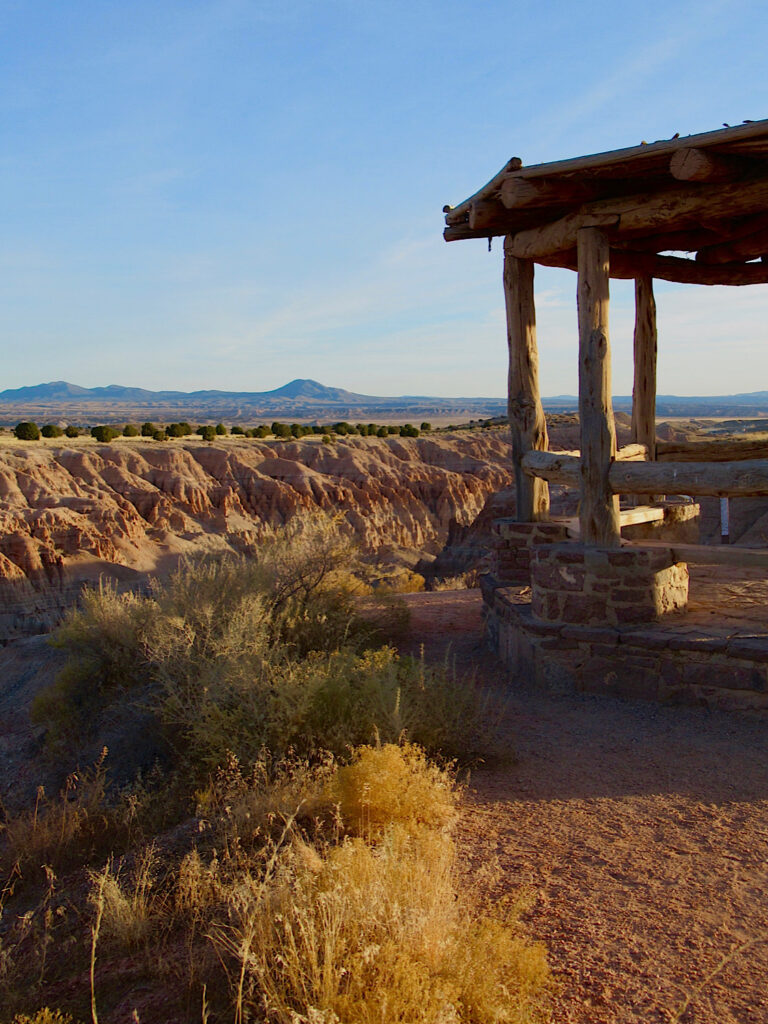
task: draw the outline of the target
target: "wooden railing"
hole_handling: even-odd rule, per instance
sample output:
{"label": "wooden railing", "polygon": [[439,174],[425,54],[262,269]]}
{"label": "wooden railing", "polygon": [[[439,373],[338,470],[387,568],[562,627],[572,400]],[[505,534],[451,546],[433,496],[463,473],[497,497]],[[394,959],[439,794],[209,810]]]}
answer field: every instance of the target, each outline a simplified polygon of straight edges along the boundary
{"label": "wooden railing", "polygon": [[[616,461],[611,464],[608,475],[608,484],[613,494],[682,494],[694,496],[706,495],[735,497],[768,495],[768,459],[747,459],[743,461],[710,461],[648,462],[630,461],[621,457],[621,450]],[[530,451],[522,458],[522,466],[525,473],[548,481],[578,488],[581,482],[581,457],[574,453],[542,452]]]}

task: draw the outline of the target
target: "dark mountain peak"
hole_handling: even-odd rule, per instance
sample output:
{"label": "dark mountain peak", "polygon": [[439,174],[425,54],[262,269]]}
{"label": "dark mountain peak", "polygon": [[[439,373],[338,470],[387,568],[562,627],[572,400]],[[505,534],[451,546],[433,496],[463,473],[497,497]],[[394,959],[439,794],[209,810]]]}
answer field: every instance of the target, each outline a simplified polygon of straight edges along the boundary
{"label": "dark mountain peak", "polygon": [[2,392],[2,397],[7,400],[14,401],[57,399],[64,399],[87,396],[89,393],[88,389],[79,386],[65,381],[55,381],[34,386],[27,386]]}
{"label": "dark mountain peak", "polygon": [[264,394],[269,396],[296,399],[307,399],[323,401],[346,401],[358,399],[365,396],[361,396],[343,389],[328,387],[314,380],[297,378],[279,388]]}

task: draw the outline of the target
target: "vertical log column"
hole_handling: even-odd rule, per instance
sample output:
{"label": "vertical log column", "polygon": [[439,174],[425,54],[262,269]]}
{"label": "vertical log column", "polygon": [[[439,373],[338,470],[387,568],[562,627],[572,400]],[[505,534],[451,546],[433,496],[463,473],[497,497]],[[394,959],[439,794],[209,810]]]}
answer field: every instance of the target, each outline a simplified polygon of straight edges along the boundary
{"label": "vertical log column", "polygon": [[581,539],[584,544],[599,546],[618,546],[620,539],[618,496],[613,494],[609,482],[609,471],[616,454],[616,438],[611,396],[611,371],[608,321],[609,299],[609,247],[605,235],[598,228],[588,227],[578,231],[579,398],[581,445],[581,493],[580,516]]}
{"label": "vertical log column", "polygon": [[[656,434],[655,421],[656,399],[657,336],[656,308],[653,291],[653,279],[649,276],[642,276],[635,279],[634,378],[632,412],[632,441],[647,446],[649,460],[656,461]],[[663,497],[648,494],[635,496],[635,504],[652,504]]]}
{"label": "vertical log column", "polygon": [[508,416],[512,439],[517,505],[517,521],[530,522],[547,520],[549,511],[549,490],[546,481],[528,476],[522,471],[521,460],[524,454],[531,450],[548,450],[548,440],[546,423],[539,393],[538,362],[534,297],[534,266],[532,261],[517,258],[505,252],[503,280],[506,310],[509,357],[508,390]]}

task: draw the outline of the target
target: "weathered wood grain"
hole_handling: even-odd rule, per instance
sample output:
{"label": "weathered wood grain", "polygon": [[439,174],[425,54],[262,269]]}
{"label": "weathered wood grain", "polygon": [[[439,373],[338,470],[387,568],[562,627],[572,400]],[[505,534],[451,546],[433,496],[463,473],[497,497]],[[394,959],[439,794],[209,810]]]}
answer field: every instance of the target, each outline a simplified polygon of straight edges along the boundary
{"label": "weathered wood grain", "polygon": [[609,546],[619,543],[619,512],[618,499],[611,490],[608,478],[609,471],[616,454],[616,437],[611,397],[611,363],[608,321],[609,299],[609,246],[605,236],[597,227],[583,228],[578,235],[579,396],[579,410],[581,437],[581,501],[579,514],[582,540],[586,544]]}
{"label": "weathered wood grain", "polygon": [[530,450],[546,450],[548,446],[547,428],[539,391],[533,263],[505,255],[503,277],[507,324],[507,337],[509,356],[508,387],[508,417],[512,438],[517,500],[517,521],[530,522],[547,519],[549,510],[549,489],[544,480],[527,476],[522,470],[521,459]]}

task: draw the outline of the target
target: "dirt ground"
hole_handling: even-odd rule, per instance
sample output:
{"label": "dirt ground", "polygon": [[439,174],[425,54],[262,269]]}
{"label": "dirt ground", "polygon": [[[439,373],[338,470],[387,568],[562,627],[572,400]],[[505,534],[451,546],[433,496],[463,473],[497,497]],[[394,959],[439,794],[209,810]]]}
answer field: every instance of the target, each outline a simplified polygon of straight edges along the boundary
{"label": "dirt ground", "polygon": [[768,1019],[768,718],[589,696],[547,694],[510,682],[504,669],[483,645],[479,591],[407,595],[412,614],[410,650],[423,646],[427,659],[443,658],[449,645],[459,668],[508,693],[504,734],[516,757],[511,763],[474,771],[460,830],[463,869],[480,879],[482,866],[496,862],[499,870],[490,892],[525,890],[531,901],[525,918],[531,934],[545,943],[559,986],[553,1019],[559,1024],[625,1024],[679,1021],[689,1024],[764,1024]]}

